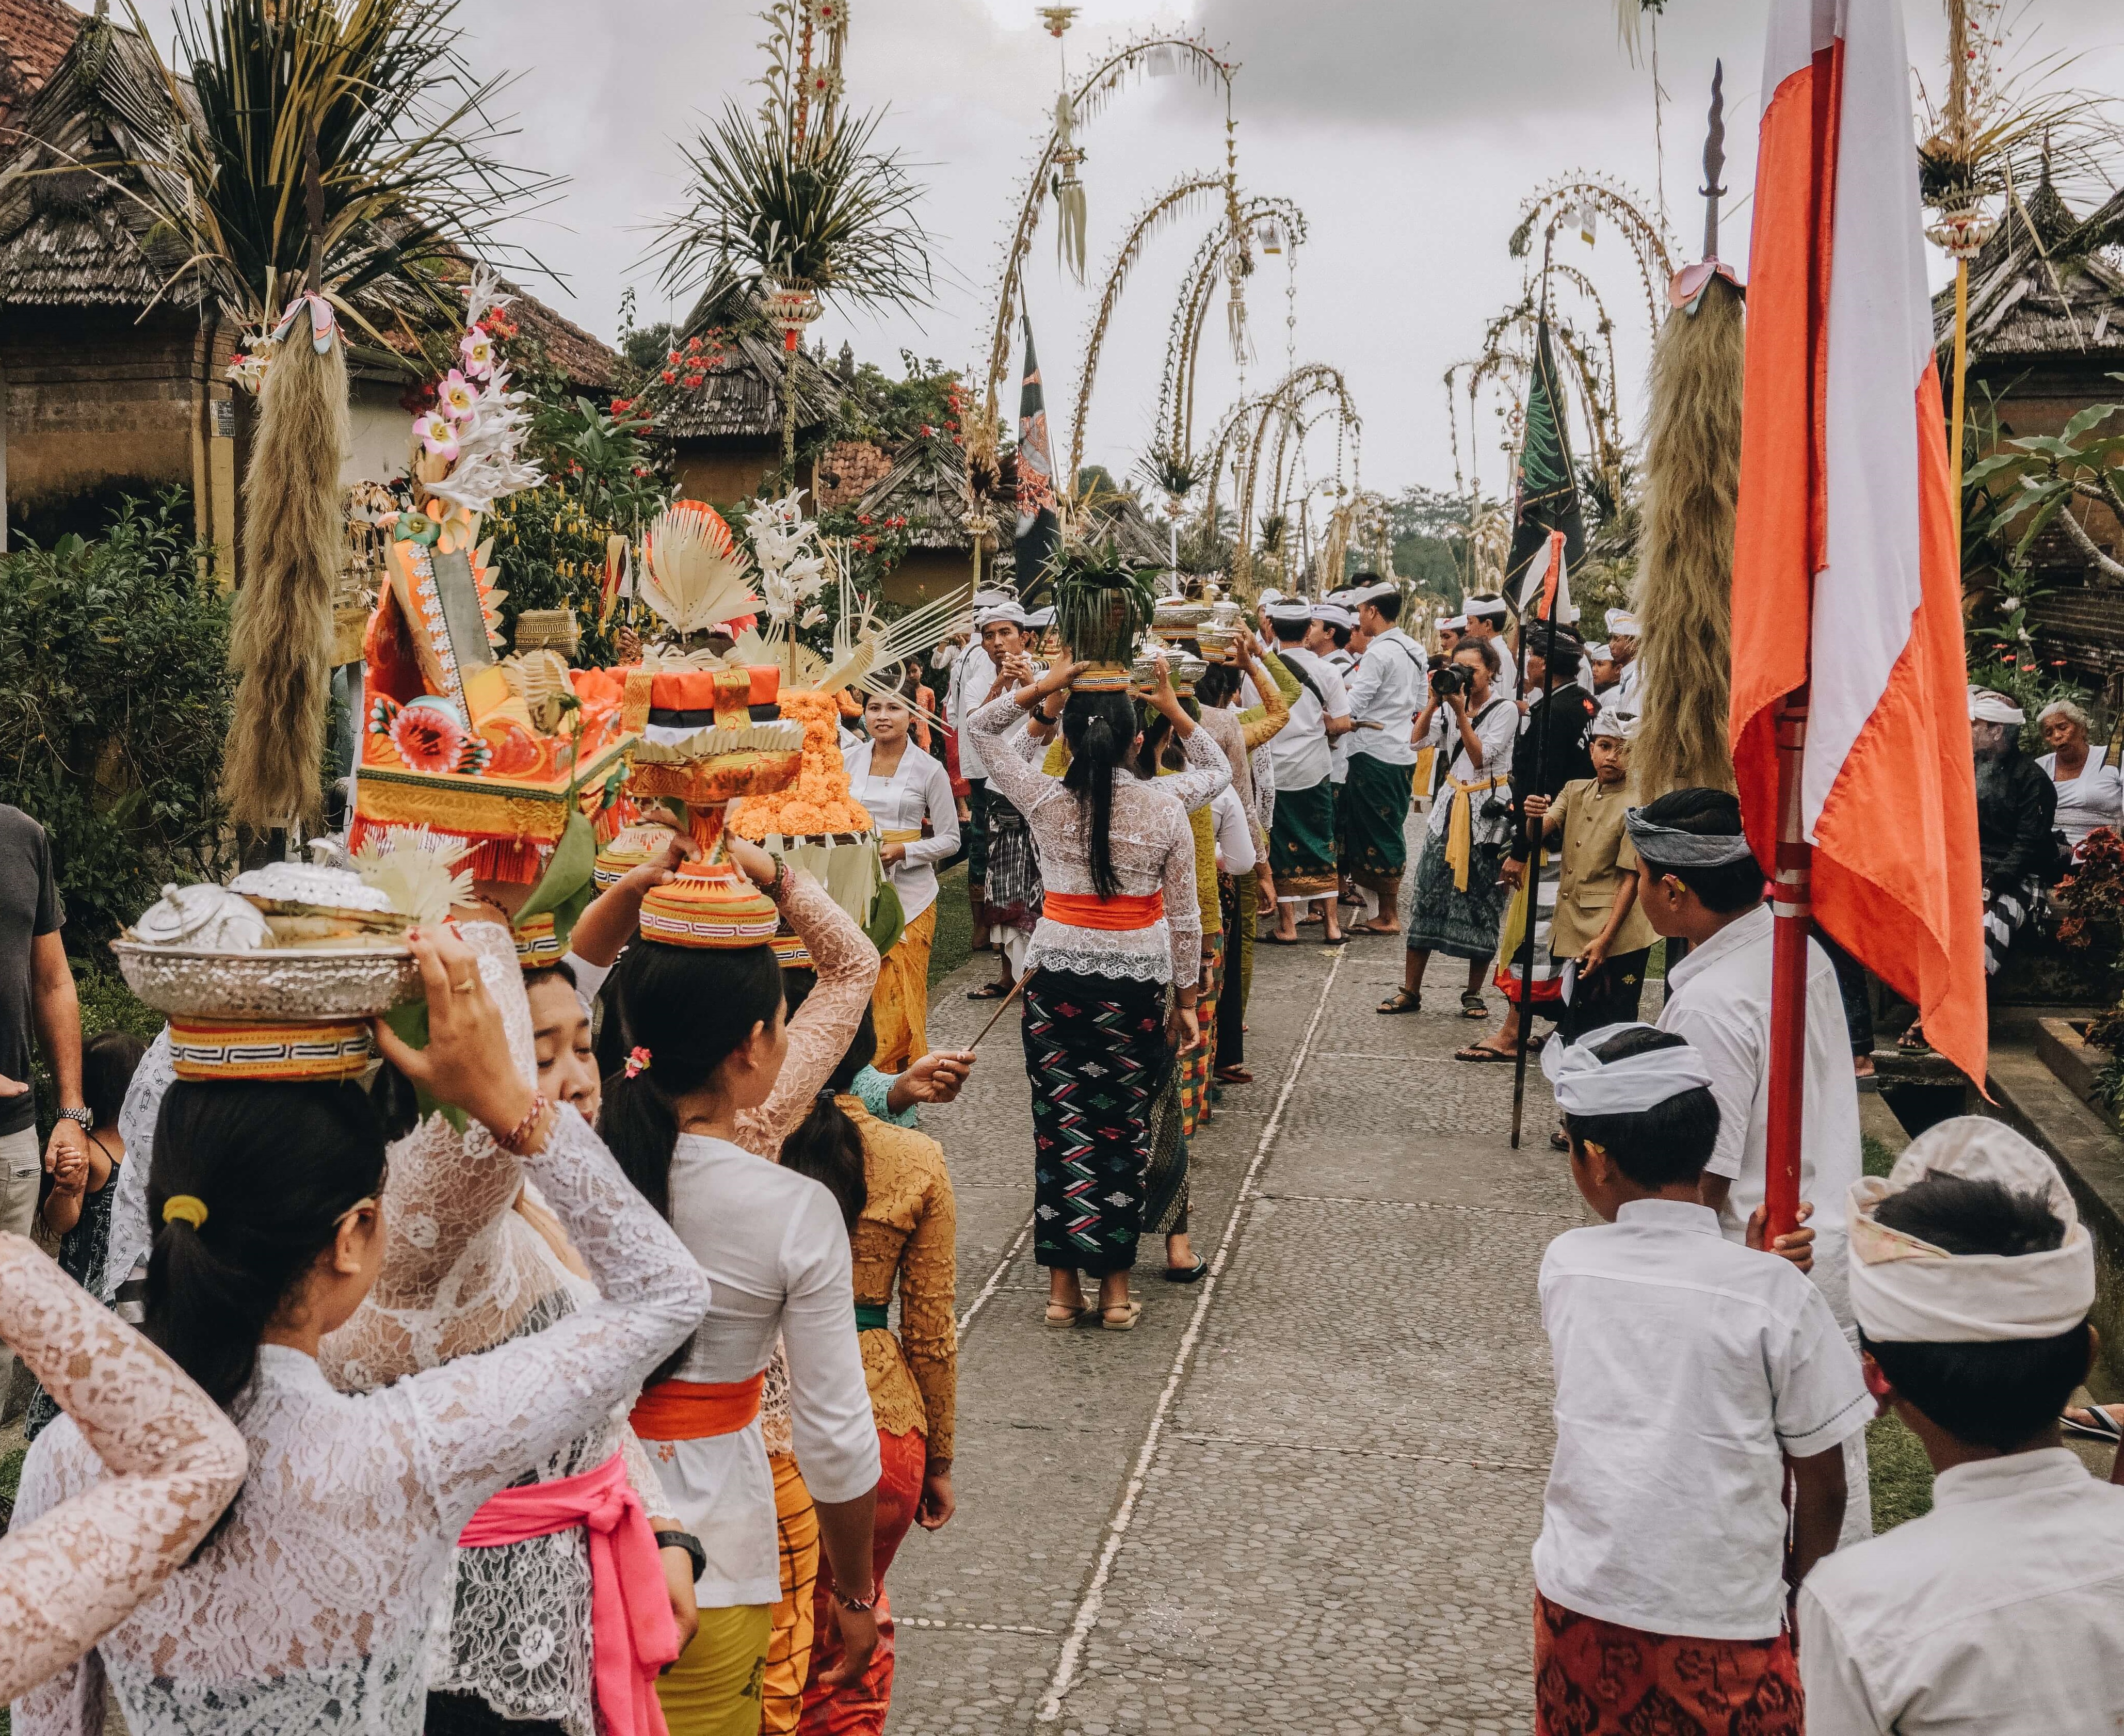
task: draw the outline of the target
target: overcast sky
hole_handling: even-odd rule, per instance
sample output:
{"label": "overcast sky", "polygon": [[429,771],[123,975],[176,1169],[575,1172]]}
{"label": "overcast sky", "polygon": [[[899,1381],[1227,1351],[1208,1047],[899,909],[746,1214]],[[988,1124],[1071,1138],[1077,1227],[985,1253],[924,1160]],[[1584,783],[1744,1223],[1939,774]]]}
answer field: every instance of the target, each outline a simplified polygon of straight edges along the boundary
{"label": "overcast sky", "polygon": [[[1618,47],[1613,0],[1203,0],[1161,7],[1142,0],[1087,0],[1064,45],[1074,74],[1107,47],[1154,25],[1194,28],[1241,64],[1234,90],[1242,187],[1295,198],[1308,214],[1311,240],[1295,255],[1296,327],[1287,333],[1285,262],[1270,259],[1252,280],[1252,389],[1281,374],[1290,356],[1341,369],[1363,416],[1363,482],[1384,489],[1453,481],[1442,372],[1479,348],[1485,322],[1519,295],[1524,268],[1506,249],[1522,200],[1543,181],[1578,169],[1634,185],[1657,210],[1652,74]],[[572,178],[559,203],[522,233],[566,280],[533,289],[584,325],[610,339],[623,289],[635,286],[645,322],[667,311],[646,252],[658,218],[679,198],[678,142],[728,94],[749,105],[762,61],[755,0],[461,0],[475,68],[521,71],[505,101],[523,125],[517,159]],[[964,365],[985,352],[1003,250],[1059,83],[1058,45],[1037,23],[1031,0],[853,0],[846,73],[856,106],[890,106],[880,136],[918,165],[941,280],[933,309],[886,322],[829,314],[813,330],[896,372],[900,346]],[[1093,286],[1080,289],[1056,265],[1051,200],[1027,271],[1027,296],[1059,439],[1065,437],[1088,323],[1116,242],[1148,200],[1178,177],[1221,168],[1223,98],[1187,78],[1169,78],[1127,90],[1084,133]],[[1745,262],[1766,0],[1671,0],[1659,33],[1667,209],[1688,257],[1699,251],[1703,120],[1714,58],[1726,61],[1728,210],[1721,253]],[[1130,283],[1107,341],[1088,428],[1086,458],[1127,472],[1149,445],[1168,315],[1181,275],[1212,219],[1206,212],[1154,239]],[[2124,92],[2124,6],[2117,0],[2031,0],[2016,16],[2009,61],[2077,53],[2069,82]],[[1586,247],[1572,236],[1558,247],[1596,281],[1615,318],[1624,412],[1635,435],[1650,329],[1633,266],[1614,236]],[[1938,0],[1903,0],[1918,73],[1936,88],[1945,35]],[[1197,426],[1214,422],[1237,386],[1229,355],[1215,332],[1206,346]],[[1492,486],[1504,475],[1496,418],[1486,412],[1478,462]],[[1332,475],[1335,440],[1327,427],[1314,435],[1311,477]],[[1015,357],[1004,406],[1015,412]]]}

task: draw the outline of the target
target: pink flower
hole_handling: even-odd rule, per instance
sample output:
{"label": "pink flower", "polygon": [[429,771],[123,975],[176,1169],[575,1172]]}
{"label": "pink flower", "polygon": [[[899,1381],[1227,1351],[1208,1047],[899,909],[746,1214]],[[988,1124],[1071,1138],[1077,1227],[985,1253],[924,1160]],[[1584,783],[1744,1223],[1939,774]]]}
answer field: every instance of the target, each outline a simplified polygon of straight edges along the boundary
{"label": "pink flower", "polygon": [[390,738],[405,764],[413,770],[433,774],[456,772],[466,757],[469,741],[469,732],[452,705],[422,699],[407,705],[389,721]]}
{"label": "pink flower", "polygon": [[415,423],[415,430],[428,454],[453,460],[458,456],[458,448],[455,426],[449,417],[439,411],[434,411],[419,417]]}
{"label": "pink flower", "polygon": [[437,389],[437,407],[453,422],[462,421],[477,408],[477,393],[462,372],[453,369],[443,379]]}
{"label": "pink flower", "polygon": [[459,346],[466,372],[475,379],[484,379],[491,376],[496,360],[493,340],[482,327],[474,327],[466,332]]}

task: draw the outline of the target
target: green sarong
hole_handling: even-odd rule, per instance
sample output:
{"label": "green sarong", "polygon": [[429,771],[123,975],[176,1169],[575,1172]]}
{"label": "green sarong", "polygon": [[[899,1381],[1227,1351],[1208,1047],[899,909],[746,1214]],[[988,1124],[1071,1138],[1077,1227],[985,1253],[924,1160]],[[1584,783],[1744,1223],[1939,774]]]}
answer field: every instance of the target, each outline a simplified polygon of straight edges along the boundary
{"label": "green sarong", "polygon": [[1332,785],[1324,778],[1319,783],[1303,790],[1277,789],[1269,847],[1269,863],[1280,904],[1334,896],[1337,890]]}
{"label": "green sarong", "polygon": [[1342,814],[1344,836],[1341,866],[1352,879],[1389,901],[1397,895],[1407,862],[1404,830],[1412,797],[1413,767],[1389,764],[1367,754],[1351,753],[1348,778],[1342,792]]}

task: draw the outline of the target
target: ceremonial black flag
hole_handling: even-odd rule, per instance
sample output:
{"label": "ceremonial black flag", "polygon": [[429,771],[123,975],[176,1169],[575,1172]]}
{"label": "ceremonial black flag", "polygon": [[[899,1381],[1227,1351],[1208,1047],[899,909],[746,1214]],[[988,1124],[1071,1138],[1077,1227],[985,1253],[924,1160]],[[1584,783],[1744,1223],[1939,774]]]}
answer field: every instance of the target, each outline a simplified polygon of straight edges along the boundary
{"label": "ceremonial black flag", "polygon": [[1028,318],[1024,320],[1025,358],[1021,396],[1017,460],[1017,511],[1014,539],[1016,590],[1022,600],[1039,595],[1045,570],[1060,541],[1055,483],[1041,379]]}
{"label": "ceremonial black flag", "polygon": [[1566,402],[1556,367],[1546,316],[1539,323],[1525,417],[1525,435],[1516,473],[1512,539],[1505,574],[1504,595],[1518,609],[1530,564],[1534,566],[1536,581],[1547,569],[1546,555],[1553,531],[1563,533],[1566,565],[1575,568],[1584,557],[1585,531],[1565,423]]}

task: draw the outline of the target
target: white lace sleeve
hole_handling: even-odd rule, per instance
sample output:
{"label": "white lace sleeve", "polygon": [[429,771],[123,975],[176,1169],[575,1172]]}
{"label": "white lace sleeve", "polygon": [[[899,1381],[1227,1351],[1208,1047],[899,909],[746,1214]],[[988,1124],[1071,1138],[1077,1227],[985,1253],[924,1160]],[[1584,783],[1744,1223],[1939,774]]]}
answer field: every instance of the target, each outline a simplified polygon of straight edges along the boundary
{"label": "white lace sleeve", "polygon": [[1177,989],[1198,984],[1201,973],[1200,903],[1196,883],[1194,840],[1191,825],[1183,812],[1175,812],[1172,816],[1172,836],[1163,863],[1162,891],[1170,938],[1173,986]]}
{"label": "white lace sleeve", "polygon": [[967,731],[980,746],[990,783],[1023,812],[1051,782],[1039,766],[1007,740],[1014,731],[1022,737],[1027,713],[1013,695],[1005,694],[980,707],[967,719]]}
{"label": "white lace sleeve", "polygon": [[616,1425],[623,1461],[629,1482],[642,1502],[646,1513],[652,1517],[669,1517],[673,1516],[653,1460],[629,1426],[623,1422]]}
{"label": "white lace sleeve", "polygon": [[[233,1497],[246,1472],[245,1444],[232,1423],[161,1351],[116,1319],[22,1237],[0,1233],[0,1337],[35,1373],[109,1472],[93,1485],[72,1489],[54,1468],[56,1445],[25,1471],[16,1522],[0,1542],[0,1702],[68,1668],[186,1560]],[[55,1709],[77,1699],[72,1672],[45,1697]]]}
{"label": "white lace sleeve", "polygon": [[1230,762],[1213,736],[1197,725],[1182,744],[1187,767],[1167,781],[1167,788],[1180,802],[1184,812],[1191,813],[1209,802],[1232,781]]}
{"label": "white lace sleeve", "polygon": [[413,1404],[444,1535],[454,1536],[482,1500],[538,1461],[599,1423],[698,1324],[708,1306],[707,1281],[684,1244],[626,1179],[609,1150],[571,1108],[561,1108],[544,1150],[527,1165],[591,1269],[601,1297],[538,1332],[416,1375],[400,1386]]}
{"label": "white lace sleeve", "polygon": [[167,1026],[148,1048],[129,1085],[120,1116],[119,1128],[128,1160],[120,1165],[110,1226],[103,1294],[106,1302],[115,1301],[119,1290],[146,1254],[153,1239],[147,1223],[146,1202],[155,1130],[164,1096],[176,1078]]}

